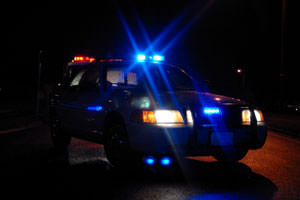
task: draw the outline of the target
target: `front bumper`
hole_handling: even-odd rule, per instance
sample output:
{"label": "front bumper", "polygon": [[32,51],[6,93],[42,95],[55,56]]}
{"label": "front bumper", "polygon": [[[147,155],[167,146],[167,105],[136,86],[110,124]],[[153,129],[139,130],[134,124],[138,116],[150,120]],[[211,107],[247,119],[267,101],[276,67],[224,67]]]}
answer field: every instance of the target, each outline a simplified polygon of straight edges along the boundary
{"label": "front bumper", "polygon": [[[233,128],[226,130],[217,130],[211,127],[194,128],[190,126],[166,127],[134,123],[129,123],[127,127],[128,136],[130,145],[133,150],[146,154],[152,155],[157,154],[179,154],[187,156],[188,155],[210,155],[215,151],[221,148],[232,148],[255,149],[261,148],[264,144],[267,136],[267,127],[263,124],[254,127],[250,126],[241,126],[237,128]],[[229,135],[229,139],[226,135],[225,134]]]}

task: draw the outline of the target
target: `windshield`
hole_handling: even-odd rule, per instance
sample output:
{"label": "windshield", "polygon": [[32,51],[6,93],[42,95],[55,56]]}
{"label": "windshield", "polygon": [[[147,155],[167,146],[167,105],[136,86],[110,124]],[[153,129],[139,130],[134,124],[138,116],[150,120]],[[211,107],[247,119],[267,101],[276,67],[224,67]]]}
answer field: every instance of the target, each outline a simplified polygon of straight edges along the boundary
{"label": "windshield", "polygon": [[[161,76],[163,79],[164,80],[163,85],[165,85],[169,84],[171,88],[168,89],[179,90],[193,90],[194,88],[192,80],[184,71],[179,68],[175,67],[170,67],[162,70],[158,70],[160,73],[156,76]],[[164,77],[165,75],[165,79]]]}
{"label": "windshield", "polygon": [[97,66],[93,64],[89,64],[85,65],[81,65],[69,66],[66,71],[64,77],[63,81],[66,86],[71,86],[69,87],[78,86],[82,78],[87,70],[87,69],[92,68],[96,68]]}
{"label": "windshield", "polygon": [[175,90],[192,90],[194,89],[192,80],[184,71],[179,68],[171,66],[154,64],[149,65],[141,64],[137,64],[134,66],[129,67],[122,65],[115,66],[117,65],[108,66],[106,72],[106,81],[113,87],[132,87],[141,88],[145,87],[150,88],[149,87],[154,89],[166,91]]}

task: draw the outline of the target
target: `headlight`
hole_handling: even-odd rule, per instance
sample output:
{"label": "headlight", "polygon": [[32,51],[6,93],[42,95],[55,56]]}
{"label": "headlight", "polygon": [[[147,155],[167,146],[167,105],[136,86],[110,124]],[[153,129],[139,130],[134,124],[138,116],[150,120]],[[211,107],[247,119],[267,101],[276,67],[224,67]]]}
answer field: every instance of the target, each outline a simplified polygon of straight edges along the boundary
{"label": "headlight", "polygon": [[192,112],[189,110],[186,111],[187,122],[192,125],[193,125],[193,121],[194,123],[193,119]]}
{"label": "headlight", "polygon": [[[250,125],[251,123],[251,111],[249,109],[246,109],[242,110],[242,124],[245,125]],[[255,116],[257,122],[264,122],[264,118],[262,112],[260,110],[256,110],[255,108],[254,112]]]}
{"label": "headlight", "polygon": [[142,111],[142,116],[144,124],[145,123],[149,123],[164,124],[183,124],[184,122],[184,121],[181,114],[178,110],[157,110],[153,111]]}
{"label": "headlight", "polygon": [[251,123],[251,113],[249,109],[246,109],[242,111],[242,124],[245,125],[250,125]]}
{"label": "headlight", "polygon": [[254,112],[257,122],[264,122],[264,118],[262,112],[259,110],[254,110]]}

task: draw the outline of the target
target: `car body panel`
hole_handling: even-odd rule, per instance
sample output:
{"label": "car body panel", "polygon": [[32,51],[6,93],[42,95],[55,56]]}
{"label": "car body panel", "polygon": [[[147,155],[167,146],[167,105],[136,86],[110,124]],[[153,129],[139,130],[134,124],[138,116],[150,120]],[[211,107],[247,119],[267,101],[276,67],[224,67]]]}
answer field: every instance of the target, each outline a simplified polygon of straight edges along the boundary
{"label": "car body panel", "polygon": [[[130,147],[134,150],[146,154],[172,154],[176,153],[184,155],[210,155],[212,152],[221,148],[233,148],[254,149],[261,148],[265,142],[267,134],[267,129],[265,123],[257,123],[255,119],[250,125],[242,125],[241,120],[241,113],[242,109],[250,109],[253,115],[253,107],[242,100],[206,92],[199,92],[195,90],[167,90],[154,93],[138,88],[117,88],[113,89],[103,87],[106,83],[102,73],[106,73],[99,66],[100,85],[93,89],[86,91],[81,91],[77,88],[68,89],[61,89],[56,100],[52,100],[53,104],[51,105],[60,119],[63,127],[68,130],[71,135],[92,141],[102,143],[105,135],[105,123],[109,114],[116,113],[121,117],[125,125]],[[145,110],[162,109],[174,109],[180,111],[184,119],[184,124],[169,126],[161,126],[153,124],[146,124],[135,119],[135,113]],[[219,115],[213,116],[205,116],[202,112],[202,108],[207,107],[218,107],[223,112]],[[190,109],[194,120],[194,125],[187,124],[186,111]],[[98,110],[91,110],[90,107],[102,107]]]}

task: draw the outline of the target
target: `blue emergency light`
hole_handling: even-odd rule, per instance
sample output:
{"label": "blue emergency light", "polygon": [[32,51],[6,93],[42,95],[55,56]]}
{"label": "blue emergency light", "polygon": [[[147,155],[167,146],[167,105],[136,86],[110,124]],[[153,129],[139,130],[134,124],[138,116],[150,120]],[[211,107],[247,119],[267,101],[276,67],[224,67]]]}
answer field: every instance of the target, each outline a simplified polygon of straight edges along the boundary
{"label": "blue emergency light", "polygon": [[151,165],[155,164],[155,160],[154,157],[150,156],[149,156],[145,158],[144,161],[147,165]]}
{"label": "blue emergency light", "polygon": [[164,166],[168,166],[172,163],[172,159],[169,157],[163,157],[162,159],[161,157],[160,164]]}
{"label": "blue emergency light", "polygon": [[137,55],[137,61],[141,62],[146,60],[146,56],[142,54],[138,54],[140,55]]}
{"label": "blue emergency light", "polygon": [[164,61],[164,56],[158,55],[154,55],[153,57],[153,61]]}
{"label": "blue emergency light", "polygon": [[96,112],[102,111],[103,107],[101,106],[89,106],[88,105],[87,110],[92,111],[98,111]]}
{"label": "blue emergency light", "polygon": [[165,60],[165,57],[160,55],[149,56],[147,57],[146,55],[142,54],[138,54],[136,58],[137,60],[137,62],[143,62],[149,60],[150,62],[154,62],[155,63],[160,62]]}
{"label": "blue emergency light", "polygon": [[217,107],[204,107],[203,109],[203,113],[207,115],[210,115],[219,114],[217,115],[221,114],[221,110]]}

